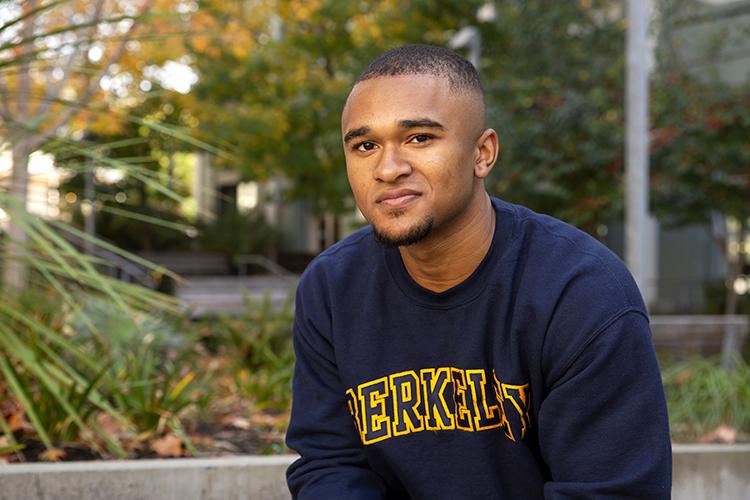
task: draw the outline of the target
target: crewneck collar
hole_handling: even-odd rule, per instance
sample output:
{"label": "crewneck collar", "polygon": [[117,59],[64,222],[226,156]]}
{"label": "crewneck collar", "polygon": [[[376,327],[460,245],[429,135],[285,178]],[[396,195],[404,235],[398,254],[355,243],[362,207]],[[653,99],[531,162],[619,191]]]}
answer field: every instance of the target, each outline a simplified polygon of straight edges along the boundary
{"label": "crewneck collar", "polygon": [[515,233],[515,219],[511,205],[496,198],[491,197],[491,202],[496,215],[495,227],[491,244],[486,254],[480,263],[470,276],[460,283],[442,292],[435,292],[421,286],[412,279],[405,267],[398,248],[383,248],[386,264],[393,279],[398,287],[408,299],[422,306],[437,309],[447,309],[460,306],[477,298],[491,281],[486,279],[488,273],[497,264]]}

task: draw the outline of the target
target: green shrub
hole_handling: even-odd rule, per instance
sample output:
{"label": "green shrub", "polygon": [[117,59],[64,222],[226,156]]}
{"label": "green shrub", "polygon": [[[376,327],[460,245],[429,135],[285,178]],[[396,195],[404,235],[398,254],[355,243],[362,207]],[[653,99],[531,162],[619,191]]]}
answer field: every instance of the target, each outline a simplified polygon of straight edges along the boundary
{"label": "green shrub", "polygon": [[[79,442],[101,453],[126,457],[132,449],[123,445],[123,440],[142,442],[168,429],[182,436],[188,450],[192,448],[182,428],[180,416],[187,409],[205,404],[206,392],[202,389],[209,375],[199,375],[192,362],[195,355],[191,341],[172,327],[169,321],[133,311],[127,312],[89,294],[81,294],[75,298],[80,307],[76,310],[53,300],[51,294],[35,289],[0,305],[0,350],[13,355],[0,358],[0,394],[7,394],[33,429],[13,430],[0,410],[0,429],[11,449],[18,450],[30,439],[40,439],[48,450],[66,443]],[[122,432],[116,435],[100,426],[96,418],[106,413]]]}
{"label": "green shrub", "polygon": [[[111,383],[103,389],[107,398],[118,411],[122,413],[135,428],[141,439],[147,439],[164,431],[167,427],[184,436],[179,417],[184,410],[191,406],[205,406],[208,397],[205,388],[210,379],[210,373],[199,374],[195,364],[197,354],[193,347],[199,340],[175,328],[182,326],[173,319],[161,318],[151,315],[128,315],[103,303],[89,300],[87,304],[87,316],[92,319],[93,325],[73,322],[79,338],[84,341],[97,359],[106,360]],[[92,327],[105,335],[95,335]]]}
{"label": "green shrub", "polygon": [[247,213],[239,213],[236,208],[229,206],[215,221],[208,223],[201,223],[197,224],[198,234],[195,246],[201,250],[224,253],[226,255],[233,256],[245,254],[259,254],[268,255],[278,242],[279,234],[265,219],[261,210],[254,210]]}
{"label": "green shrub", "polygon": [[238,316],[229,316],[223,315],[203,320],[199,327],[203,332],[203,339],[207,346],[231,361],[227,367],[237,386],[243,395],[252,399],[257,406],[284,409],[288,408],[291,397],[291,384],[294,362],[294,352],[292,344],[292,327],[293,315],[292,300],[287,300],[282,306],[275,306],[267,294],[262,301],[254,301],[246,297],[246,307],[244,313]]}
{"label": "green shrub", "polygon": [[[92,417],[95,412],[108,412],[116,418],[121,418],[101,394],[99,388],[105,373],[105,365],[84,351],[65,327],[66,305],[52,299],[53,295],[38,288],[33,288],[20,295],[6,294],[0,305],[0,394],[7,394],[7,401],[15,403],[15,418],[21,413],[33,430],[32,436],[40,440],[48,450],[54,449],[56,443],[77,439],[84,432],[92,437],[92,447],[98,451],[103,451],[98,444],[102,443],[110,454],[125,456],[125,450],[93,422]],[[0,429],[6,442],[16,449],[21,446],[16,439],[29,437],[29,432],[13,431],[5,413],[0,410]]]}
{"label": "green shrub", "polygon": [[734,370],[729,371],[722,369],[719,359],[709,358],[697,358],[682,362],[666,363],[662,374],[669,408],[670,424],[673,438],[678,441],[693,441],[697,440],[720,425],[730,426],[738,430],[738,439],[745,440],[750,436],[750,366],[738,356],[735,360]]}

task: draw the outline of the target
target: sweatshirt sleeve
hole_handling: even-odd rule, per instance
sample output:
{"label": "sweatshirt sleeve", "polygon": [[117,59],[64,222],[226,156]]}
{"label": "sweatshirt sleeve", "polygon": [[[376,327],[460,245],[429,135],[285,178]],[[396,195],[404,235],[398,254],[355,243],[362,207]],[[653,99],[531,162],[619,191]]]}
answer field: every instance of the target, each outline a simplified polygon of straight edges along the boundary
{"label": "sweatshirt sleeve", "polygon": [[287,469],[287,483],[294,499],[346,498],[353,500],[384,499],[384,487],[381,480],[370,468],[364,456],[363,448],[353,419],[348,412],[345,391],[340,381],[331,340],[320,329],[330,325],[330,317],[327,323],[320,315],[325,316],[325,305],[319,296],[303,288],[302,282],[298,291],[293,334],[296,360],[293,382],[293,398],[291,418],[286,437],[287,445],[302,456]]}
{"label": "sweatshirt sleeve", "polygon": [[553,479],[544,486],[545,498],[549,500],[576,499],[670,499],[671,477],[671,453],[666,404],[660,373],[652,345],[648,321],[641,311],[628,310],[613,318],[589,339],[562,369],[541,405],[538,417],[541,450]]}

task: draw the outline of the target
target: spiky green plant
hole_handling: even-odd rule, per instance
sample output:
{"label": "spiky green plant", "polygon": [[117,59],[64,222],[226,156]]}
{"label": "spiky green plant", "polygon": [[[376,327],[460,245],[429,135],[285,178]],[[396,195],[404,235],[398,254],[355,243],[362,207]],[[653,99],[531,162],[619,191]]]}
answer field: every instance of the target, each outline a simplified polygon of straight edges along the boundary
{"label": "spiky green plant", "polygon": [[[168,313],[179,313],[182,309],[178,301],[139,284],[120,281],[107,273],[114,265],[104,254],[143,269],[144,278],[176,275],[60,220],[47,219],[27,210],[26,196],[27,164],[30,153],[43,149],[58,155],[77,155],[86,160],[79,168],[116,167],[156,191],[182,201],[181,197],[163,184],[160,176],[131,161],[107,157],[107,147],[86,146],[72,139],[72,119],[84,111],[90,116],[107,115],[109,102],[105,99],[96,104],[89,97],[99,92],[102,76],[124,51],[128,42],[139,40],[134,27],[159,17],[176,15],[152,12],[153,0],[144,0],[131,13],[102,15],[104,6],[122,7],[120,3],[97,0],[88,5],[69,0],[0,2],[0,132],[5,146],[12,151],[14,169],[10,180],[0,186],[0,213],[6,218],[0,232],[1,255],[0,273],[21,267],[31,272],[21,288],[6,281],[0,308],[0,393],[16,401],[37,438],[50,450],[61,441],[86,436],[90,446],[118,456],[127,455],[121,444],[98,425],[94,416],[104,411],[125,427],[134,425],[133,407],[120,397],[133,382],[113,369],[112,358],[90,346],[105,345],[110,332],[100,326],[86,304],[94,299],[128,320]],[[153,410],[174,417],[183,405],[193,380],[176,369],[148,377],[147,384],[160,385],[155,391],[160,397]],[[195,140],[187,131],[133,116],[128,119],[197,148],[215,151],[210,145]],[[5,415],[0,410],[0,430],[7,444],[0,453],[16,452],[22,446]],[[40,29],[46,17],[82,5],[88,9],[60,25]],[[64,80],[39,91],[31,76],[61,70]],[[98,65],[87,55],[90,49],[102,43],[110,43],[116,49]],[[122,26],[131,26],[124,32],[116,31],[109,41],[98,38],[98,26]],[[72,100],[66,96],[64,82],[86,81],[83,90]],[[151,218],[146,221],[170,230],[187,230],[185,226]],[[117,216],[139,218],[139,214],[123,210]],[[101,251],[85,254],[80,247],[84,245]],[[78,332],[85,330],[89,338],[81,339]],[[68,52],[54,53],[63,46]]]}

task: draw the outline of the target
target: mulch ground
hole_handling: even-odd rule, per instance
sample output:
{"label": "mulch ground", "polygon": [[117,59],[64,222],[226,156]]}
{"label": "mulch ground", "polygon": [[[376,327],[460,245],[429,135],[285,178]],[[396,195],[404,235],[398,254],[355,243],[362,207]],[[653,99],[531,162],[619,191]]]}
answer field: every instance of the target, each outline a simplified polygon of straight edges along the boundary
{"label": "mulch ground", "polygon": [[[130,459],[174,458],[187,457],[212,457],[255,454],[275,454],[289,452],[284,443],[284,430],[287,418],[284,412],[270,410],[262,412],[258,412],[250,419],[230,415],[214,422],[201,422],[189,431],[190,440],[197,453],[192,454],[186,450],[180,439],[173,435],[160,438],[130,448]],[[52,459],[56,461],[83,461],[116,459],[120,457],[106,456],[91,448],[79,443],[58,443],[52,457],[41,441],[17,436],[19,443],[25,445],[21,451],[0,456],[0,463],[44,462]]]}

